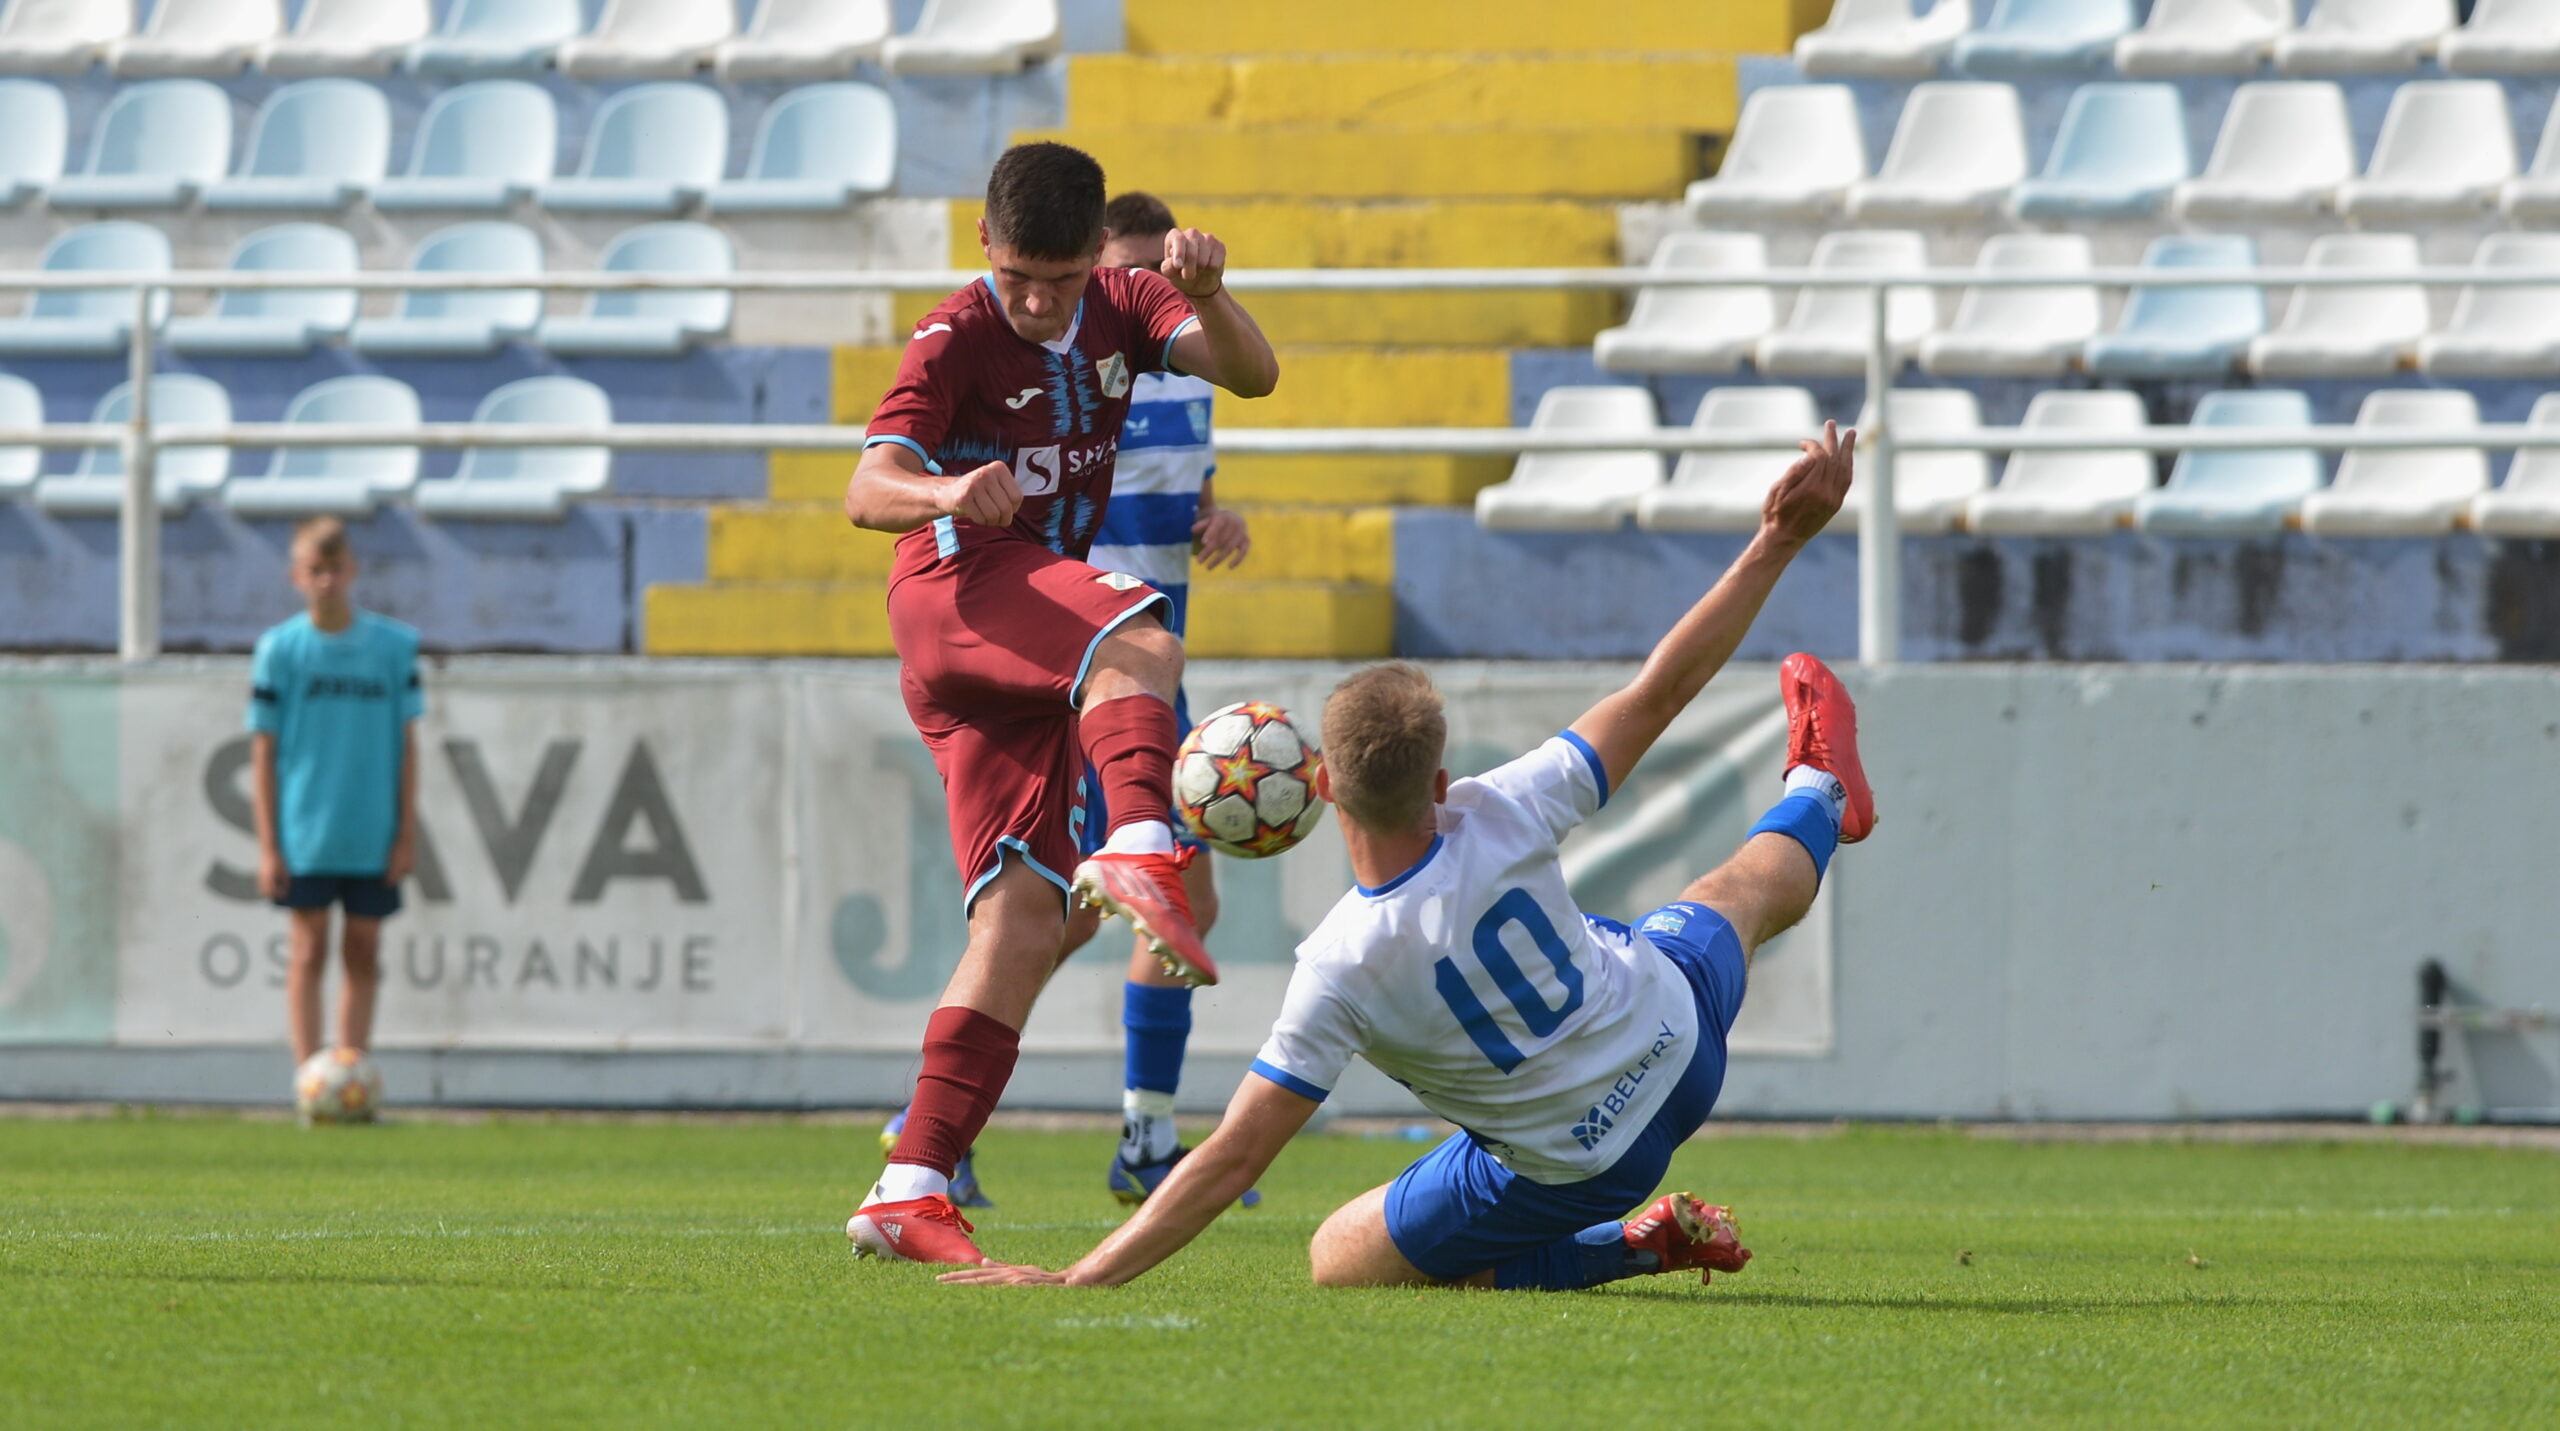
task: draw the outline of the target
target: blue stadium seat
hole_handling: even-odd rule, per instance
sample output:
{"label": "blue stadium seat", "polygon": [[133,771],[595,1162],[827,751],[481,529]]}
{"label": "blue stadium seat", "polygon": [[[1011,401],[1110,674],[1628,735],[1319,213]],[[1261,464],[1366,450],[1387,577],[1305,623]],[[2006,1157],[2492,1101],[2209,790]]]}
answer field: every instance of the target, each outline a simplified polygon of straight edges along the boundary
{"label": "blue stadium seat", "polygon": [[[407,495],[419,479],[420,451],[413,447],[279,448],[265,475],[233,478],[221,490],[222,504],[235,513],[247,517],[364,516],[382,502]],[[384,376],[358,374],[323,380],[296,395],[283,418],[286,423],[405,428],[421,423],[421,407],[416,393],[404,383]]]}
{"label": "blue stadium seat", "polygon": [[[49,513],[68,516],[113,516],[120,510],[125,487],[123,453],[117,445],[85,449],[72,475],[39,479],[34,493],[38,506]],[[223,446],[164,447],[156,453],[155,490],[164,513],[181,511],[193,501],[219,490],[229,473],[232,450]],[[232,416],[228,393],[214,381],[191,373],[160,373],[150,379],[152,425],[228,425]],[[117,426],[131,421],[131,384],[119,384],[107,393],[93,412],[93,423]]]}
{"label": "blue stadium seat", "polygon": [[[359,352],[374,357],[471,357],[492,355],[506,344],[529,336],[540,322],[544,297],[538,290],[405,291],[393,316],[358,320],[351,333],[349,343]],[[485,221],[450,226],[426,237],[413,257],[411,268],[419,272],[522,274],[541,272],[544,265],[540,241],[532,232],[514,224]]]}
{"label": "blue stadium seat", "polygon": [[372,190],[373,204],[384,211],[503,212],[547,181],[553,171],[557,147],[557,110],[549,94],[532,84],[515,80],[490,80],[463,85],[437,96],[420,119],[407,173],[381,180]]}
{"label": "blue stadium seat", "polygon": [[[2131,290],[2116,329],[2092,339],[2084,354],[2084,367],[2096,376],[2123,378],[2215,377],[2228,373],[2267,326],[2266,304],[2261,290],[2251,285],[2193,286],[2145,285]],[[2257,264],[2254,241],[2241,235],[2172,235],[2153,240],[2143,256],[2145,269],[2246,269]]]}
{"label": "blue stadium seat", "polygon": [[[484,520],[559,520],[575,500],[604,493],[612,476],[610,448],[511,448],[467,448],[454,478],[419,483],[416,500],[420,511],[432,516]],[[600,387],[572,377],[547,376],[518,380],[491,393],[476,410],[472,421],[604,429],[614,424],[610,401]]]}
{"label": "blue stadium seat", "polygon": [[[44,424],[41,396],[32,383],[14,374],[0,373],[0,428],[33,428]],[[42,449],[30,446],[0,446],[0,498],[12,498],[28,493],[40,476]]]}
{"label": "blue stadium seat", "polygon": [[232,106],[222,89],[199,79],[176,79],[120,87],[95,124],[88,164],[82,173],[64,177],[52,186],[49,199],[57,209],[182,208],[202,186],[219,179],[227,172],[232,144]]}
{"label": "blue stadium seat", "polygon": [[[135,293],[130,287],[46,291],[33,294],[23,317],[0,321],[0,356],[114,357],[125,352],[135,312]],[[38,266],[43,270],[106,273],[160,273],[173,267],[170,243],[160,231],[144,224],[116,221],[82,226],[61,234],[48,245]],[[168,309],[165,290],[155,303],[155,322]]]}
{"label": "blue stadium seat", "polygon": [[2180,91],[2166,83],[2107,83],[2082,86],[2071,96],[2042,172],[2012,189],[2010,211],[2020,221],[2065,224],[2098,220],[2142,220],[2159,215],[2175,185],[2193,174]]}
{"label": "blue stadium seat", "polygon": [[415,44],[408,52],[403,67],[422,77],[446,79],[541,72],[559,44],[585,29],[580,0],[453,0],[436,35]]}
{"label": "blue stadium seat", "polygon": [[551,180],[538,194],[544,207],[566,211],[666,215],[677,214],[722,177],[728,149],[728,105],[717,91],[701,85],[661,81],[616,92],[597,109],[576,175]]}
{"label": "blue stadium seat", "polygon": [[787,93],[764,113],[744,177],[712,184],[707,196],[707,209],[714,214],[821,213],[842,210],[864,195],[883,193],[894,183],[898,132],[895,108],[885,93],[867,84],[844,83],[807,86]]}
{"label": "blue stadium seat", "polygon": [[[695,290],[604,291],[593,294],[586,314],[545,320],[537,333],[540,346],[563,356],[673,357],[697,341],[727,332],[733,314],[734,294],[726,290]],[[716,228],[688,221],[647,225],[619,235],[606,249],[598,265],[603,272],[729,274],[735,272],[735,257],[728,237]]]}
{"label": "blue stadium seat", "polygon": [[44,193],[62,175],[67,141],[67,115],[61,94],[54,86],[37,81],[0,80],[0,207],[13,206]]}
{"label": "blue stadium seat", "polygon": [[[2136,525],[2154,534],[2208,536],[2272,536],[2280,533],[2305,496],[2322,488],[2325,467],[2317,451],[2304,448],[2266,451],[2190,451],[2180,454],[2166,487],[2137,497],[2134,508]],[[2311,426],[2314,417],[2306,394],[2289,390],[2220,391],[2206,395],[2196,407],[2190,425],[2200,428],[2286,428]]]}
{"label": "blue stadium seat", "polygon": [[85,74],[104,52],[107,45],[128,35],[133,25],[133,0],[46,0],[45,4],[17,0],[0,11],[0,72]]}
{"label": "blue stadium seat", "polygon": [[338,211],[353,202],[384,177],[390,140],[390,112],[382,92],[370,83],[346,79],[316,79],[288,85],[272,94],[257,113],[239,175],[208,184],[203,199],[207,210]]}
{"label": "blue stadium seat", "polygon": [[[300,357],[318,344],[343,338],[358,314],[358,296],[354,289],[324,290],[240,290],[223,292],[210,315],[172,319],[163,329],[165,342],[174,352],[194,356]],[[361,266],[357,243],[349,233],[326,224],[284,224],[250,234],[234,250],[229,267],[240,272],[356,273]]]}
{"label": "blue stadium seat", "polygon": [[2137,18],[2132,0],[1997,0],[1981,27],[1957,39],[1951,57],[1956,70],[1978,78],[2031,78],[2095,73],[2110,64],[2116,42],[2133,31]]}

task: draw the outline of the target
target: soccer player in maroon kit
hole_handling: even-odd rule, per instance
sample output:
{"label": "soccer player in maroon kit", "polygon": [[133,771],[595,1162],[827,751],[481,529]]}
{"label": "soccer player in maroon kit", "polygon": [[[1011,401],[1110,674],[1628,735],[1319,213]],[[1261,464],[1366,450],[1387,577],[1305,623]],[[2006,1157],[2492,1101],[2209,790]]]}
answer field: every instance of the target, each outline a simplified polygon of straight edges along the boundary
{"label": "soccer player in maroon kit", "polygon": [[[1084,564],[1107,500],[1134,374],[1166,368],[1196,374],[1246,399],[1271,392],[1279,371],[1268,341],[1224,287],[1225,246],[1195,229],[1168,234],[1161,274],[1096,266],[1105,237],[1103,169],[1085,153],[1060,144],[1015,145],[996,162],[979,231],[992,273],[939,305],[914,331],[893,386],[876,411],[844,504],[855,526],[901,533],[887,594],[907,708],[942,774],[968,914],[968,946],[927,1027],[918,1085],[888,1166],[847,1226],[858,1252],[931,1263],[983,1263],[947,1182],[1006,1085],[1017,1057],[1020,1030],[1060,955],[1070,896],[1129,918],[1171,972],[1208,984],[1217,973],[1193,928],[1169,814],[1182,645],[1163,625],[1164,598],[1141,582]],[[1084,764],[1098,772],[1113,822],[1102,850],[1079,865],[1070,821]]]}

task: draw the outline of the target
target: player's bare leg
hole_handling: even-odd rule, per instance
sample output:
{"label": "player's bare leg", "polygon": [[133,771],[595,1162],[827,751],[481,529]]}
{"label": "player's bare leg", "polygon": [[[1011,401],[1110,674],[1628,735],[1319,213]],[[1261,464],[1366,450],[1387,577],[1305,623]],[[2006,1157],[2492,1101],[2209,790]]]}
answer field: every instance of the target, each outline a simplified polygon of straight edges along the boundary
{"label": "player's bare leg", "polygon": [[[1310,1243],[1311,1280],[1324,1287],[1373,1287],[1441,1284],[1406,1259],[1390,1237],[1385,1209],[1391,1184],[1370,1189],[1335,1211],[1320,1227]],[[1449,1285],[1489,1287],[1494,1283],[1491,1269]]]}
{"label": "player's bare leg", "polygon": [[1101,850],[1077,866],[1073,890],[1082,901],[1129,920],[1149,949],[1168,971],[1195,985],[1215,983],[1218,975],[1195,926],[1183,875],[1193,852],[1176,847],[1170,824],[1172,757],[1181,736],[1172,709],[1185,661],[1180,642],[1150,611],[1126,621],[1101,640],[1079,693],[1080,733],[1087,759],[1101,778],[1113,825]]}
{"label": "player's bare leg", "polygon": [[344,977],[338,1001],[338,1045],[361,1052],[369,1049],[380,981],[379,951],[381,920],[345,917],[341,934],[341,952]]}
{"label": "player's bare leg", "polygon": [[324,1036],[322,1014],[331,914],[329,906],[315,909],[289,909],[289,959],[286,976],[289,1031],[296,1067],[320,1050]]}
{"label": "player's bare leg", "polygon": [[1819,875],[1805,847],[1786,835],[1765,833],[1752,836],[1725,864],[1687,885],[1680,900],[1707,905],[1732,925],[1748,959],[1764,942],[1798,923],[1809,910],[1819,888]]}

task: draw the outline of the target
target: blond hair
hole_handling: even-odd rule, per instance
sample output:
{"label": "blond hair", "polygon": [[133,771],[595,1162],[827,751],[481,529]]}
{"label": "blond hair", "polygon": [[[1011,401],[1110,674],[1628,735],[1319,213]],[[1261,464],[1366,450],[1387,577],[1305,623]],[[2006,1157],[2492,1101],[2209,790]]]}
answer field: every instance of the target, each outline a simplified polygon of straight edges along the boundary
{"label": "blond hair", "polygon": [[343,560],[349,555],[349,538],[344,523],[335,516],[317,516],[303,522],[295,529],[291,544],[292,549],[299,550],[308,545],[312,556],[321,561],[333,563]]}
{"label": "blond hair", "polygon": [[1338,684],[1324,706],[1325,760],[1333,798],[1346,818],[1375,831],[1402,831],[1422,823],[1435,801],[1435,780],[1445,752],[1447,728],[1442,698],[1428,674],[1418,666],[1398,661],[1363,669]]}

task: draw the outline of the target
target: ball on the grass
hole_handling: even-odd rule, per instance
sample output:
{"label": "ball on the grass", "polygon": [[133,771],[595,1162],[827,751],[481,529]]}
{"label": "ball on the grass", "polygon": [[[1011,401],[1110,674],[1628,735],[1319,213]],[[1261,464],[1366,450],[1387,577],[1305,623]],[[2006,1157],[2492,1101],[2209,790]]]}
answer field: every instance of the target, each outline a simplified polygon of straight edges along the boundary
{"label": "ball on the grass", "polygon": [[376,1066],[359,1050],[335,1047],[313,1055],[298,1068],[295,1080],[297,1113],[305,1124],[370,1122],[375,1118],[382,1094],[382,1079]]}
{"label": "ball on the grass", "polygon": [[1177,751],[1174,778],[1176,803],[1189,834],[1218,851],[1247,859],[1279,854],[1300,842],[1320,822],[1325,804],[1313,790],[1322,755],[1284,710],[1266,702],[1241,702],[1213,712],[1190,732]]}

